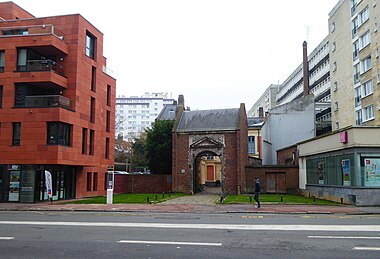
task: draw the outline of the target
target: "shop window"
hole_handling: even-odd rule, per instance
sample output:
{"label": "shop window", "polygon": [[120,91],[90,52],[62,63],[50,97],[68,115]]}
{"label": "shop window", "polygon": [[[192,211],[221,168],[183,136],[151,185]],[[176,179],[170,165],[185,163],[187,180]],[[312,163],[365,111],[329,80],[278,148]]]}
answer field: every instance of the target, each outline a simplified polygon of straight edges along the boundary
{"label": "shop window", "polygon": [[95,55],[96,39],[91,33],[87,32],[86,33],[86,47],[85,51],[86,55],[92,59],[95,59]]}
{"label": "shop window", "polygon": [[98,181],[98,174],[96,171],[93,175],[93,191],[97,191]]}
{"label": "shop window", "polygon": [[91,185],[92,181],[91,176],[91,172],[87,172],[87,191],[91,191]]}
{"label": "shop window", "polygon": [[20,142],[21,142],[20,138],[21,134],[21,122],[16,122],[12,123],[12,145],[15,146],[20,146]]}
{"label": "shop window", "polygon": [[72,125],[60,122],[48,122],[47,125],[47,144],[50,145],[55,145],[70,146],[71,144],[71,137]]}

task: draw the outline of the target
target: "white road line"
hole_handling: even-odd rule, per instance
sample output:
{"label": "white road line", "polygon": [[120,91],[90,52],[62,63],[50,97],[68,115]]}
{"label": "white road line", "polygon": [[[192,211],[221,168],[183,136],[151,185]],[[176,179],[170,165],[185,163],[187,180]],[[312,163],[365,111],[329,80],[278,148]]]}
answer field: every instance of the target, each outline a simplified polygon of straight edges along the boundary
{"label": "white road line", "polygon": [[161,241],[148,241],[130,240],[121,240],[117,242],[119,243],[123,243],[142,244],[155,244],[174,245],[184,245],[203,246],[222,246],[222,243],[206,243],[188,242],[179,242]]}
{"label": "white road line", "polygon": [[10,240],[14,239],[14,237],[0,237],[0,240]]}
{"label": "white road line", "polygon": [[354,247],[353,250],[357,250],[368,251],[380,251],[380,247]]}
{"label": "white road line", "polygon": [[380,232],[380,225],[267,225],[261,224],[252,225],[230,224],[178,224],[156,223],[122,223],[100,222],[56,222],[34,221],[0,221],[0,224],[7,225],[31,225],[54,226],[70,226],[93,227],[115,227],[138,228],[156,228],[179,229],[208,229],[231,230],[251,230],[255,231],[259,230],[288,231],[337,231],[372,232]]}
{"label": "white road line", "polygon": [[361,236],[308,236],[308,238],[317,239],[380,239],[380,237]]}

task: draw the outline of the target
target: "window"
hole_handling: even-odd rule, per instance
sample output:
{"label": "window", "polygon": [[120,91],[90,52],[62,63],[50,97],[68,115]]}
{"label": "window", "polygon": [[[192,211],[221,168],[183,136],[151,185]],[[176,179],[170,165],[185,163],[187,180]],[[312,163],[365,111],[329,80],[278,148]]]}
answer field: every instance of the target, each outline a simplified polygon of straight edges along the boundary
{"label": "window", "polygon": [[2,108],[2,102],[3,90],[3,86],[0,85],[0,108]]}
{"label": "window", "polygon": [[107,85],[107,101],[106,105],[109,106],[111,106],[111,86],[109,85]]}
{"label": "window", "polygon": [[339,124],[338,120],[335,124],[335,129],[338,130],[339,130]]}
{"label": "window", "polygon": [[89,149],[89,153],[90,155],[94,155],[94,146],[95,132],[94,130],[90,130],[90,138]]}
{"label": "window", "polygon": [[93,191],[97,191],[98,179],[98,174],[96,171],[93,176]]}
{"label": "window", "polygon": [[96,69],[93,65],[92,67],[92,71],[91,82],[91,91],[96,92]]}
{"label": "window", "polygon": [[362,110],[358,110],[357,112],[356,110],[356,125],[361,125],[362,123]]}
{"label": "window", "polygon": [[94,123],[95,121],[95,98],[93,97],[91,97],[90,106],[90,122]]}
{"label": "window", "polygon": [[366,107],[363,110],[363,116],[364,121],[366,121],[370,120],[374,118],[374,109],[373,105],[370,105]]}
{"label": "window", "polygon": [[336,21],[332,22],[330,28],[332,33],[333,32],[335,31],[335,25],[336,27],[335,22]]}
{"label": "window", "polygon": [[359,50],[363,49],[364,48],[368,45],[369,45],[371,41],[371,37],[370,32],[369,30],[365,32],[359,39]]}
{"label": "window", "polygon": [[82,154],[87,154],[87,145],[88,129],[86,128],[82,128]]}
{"label": "window", "polygon": [[110,132],[110,111],[106,111],[106,132]]}
{"label": "window", "polygon": [[21,127],[21,122],[15,122],[13,123],[12,124],[12,145],[15,146],[20,146]]}
{"label": "window", "polygon": [[4,72],[5,58],[5,53],[4,51],[0,51],[0,72]]}
{"label": "window", "polygon": [[335,102],[335,111],[338,111],[339,107],[339,106],[338,102]]}
{"label": "window", "polygon": [[334,92],[338,90],[338,83],[336,82],[334,82],[334,89],[333,87]]}
{"label": "window", "polygon": [[332,51],[333,53],[336,49],[336,42],[333,42],[332,47]]}
{"label": "window", "polygon": [[27,49],[18,49],[17,67],[17,70],[20,71],[26,71],[27,69]]}
{"label": "window", "polygon": [[255,136],[248,136],[248,154],[253,154],[257,153],[255,151]]}
{"label": "window", "polygon": [[371,69],[372,67],[372,63],[371,56],[368,56],[368,57],[362,60],[361,63],[361,67],[362,69],[361,68],[362,73],[364,73]]}
{"label": "window", "polygon": [[95,59],[95,51],[96,39],[93,35],[88,32],[86,32],[86,47],[85,52],[87,56],[93,59]]}
{"label": "window", "polygon": [[333,69],[331,70],[336,71],[337,69],[337,63],[335,61],[333,64]]}
{"label": "window", "polygon": [[60,122],[48,122],[47,125],[47,145],[55,145],[70,146],[71,144],[71,137],[72,125]]}
{"label": "window", "polygon": [[109,159],[109,153],[110,139],[108,138],[106,138],[105,153],[105,159]]}
{"label": "window", "polygon": [[360,12],[358,16],[359,20],[359,26],[366,22],[368,19],[369,21],[370,11],[369,13],[369,8],[370,7],[366,6],[363,11]]}
{"label": "window", "polygon": [[356,88],[355,89],[355,107],[357,107],[361,105],[361,88],[360,86]]}
{"label": "window", "polygon": [[362,87],[363,97],[367,96],[373,93],[373,85],[372,80],[370,80],[368,81],[364,83],[363,83]]}
{"label": "window", "polygon": [[354,42],[353,45],[353,61],[357,60],[358,59],[359,49],[359,42],[358,40]]}
{"label": "window", "polygon": [[360,82],[360,64],[358,64],[354,66],[354,82],[355,84],[359,82]]}
{"label": "window", "polygon": [[91,178],[91,172],[87,172],[87,191],[91,191],[91,181],[92,183]]}

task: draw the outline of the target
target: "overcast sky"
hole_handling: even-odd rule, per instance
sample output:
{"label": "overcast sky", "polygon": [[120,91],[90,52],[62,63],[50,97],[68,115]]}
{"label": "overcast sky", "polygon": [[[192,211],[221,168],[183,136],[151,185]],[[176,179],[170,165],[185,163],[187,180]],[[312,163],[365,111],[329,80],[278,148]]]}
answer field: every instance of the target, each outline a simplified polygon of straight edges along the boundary
{"label": "overcast sky", "polygon": [[236,108],[244,102],[248,111],[269,85],[283,82],[302,61],[302,41],[307,40],[309,44],[309,54],[328,34],[328,14],[339,0],[273,0],[269,1],[247,0],[91,0],[12,0],[17,4],[37,17],[80,13],[104,34],[104,54],[108,61],[108,65],[117,81],[117,95],[140,96],[147,92],[168,92],[175,99],[182,93],[185,98],[185,104],[193,110],[202,109]]}

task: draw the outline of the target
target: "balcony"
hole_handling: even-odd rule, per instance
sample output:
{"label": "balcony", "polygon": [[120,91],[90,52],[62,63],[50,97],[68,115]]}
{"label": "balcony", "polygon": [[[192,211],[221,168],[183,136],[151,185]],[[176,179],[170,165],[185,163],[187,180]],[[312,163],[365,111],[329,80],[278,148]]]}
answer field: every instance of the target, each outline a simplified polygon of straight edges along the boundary
{"label": "balcony", "polygon": [[16,107],[21,108],[42,108],[59,107],[67,109],[72,109],[72,104],[71,100],[67,98],[60,95],[42,95],[38,96],[25,96],[25,100],[24,104],[20,104],[16,105]]}
{"label": "balcony", "polygon": [[64,67],[60,64],[50,59],[40,59],[38,60],[26,60],[25,64],[17,66],[17,70],[20,71],[30,71],[28,72],[37,71],[50,71],[54,72],[63,76]]}
{"label": "balcony", "polygon": [[44,25],[21,26],[23,27],[9,27],[1,28],[0,31],[0,37],[8,37],[19,36],[40,35],[53,35],[63,41],[64,39],[64,34],[57,29],[51,24],[46,24],[48,25],[42,24]]}

